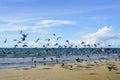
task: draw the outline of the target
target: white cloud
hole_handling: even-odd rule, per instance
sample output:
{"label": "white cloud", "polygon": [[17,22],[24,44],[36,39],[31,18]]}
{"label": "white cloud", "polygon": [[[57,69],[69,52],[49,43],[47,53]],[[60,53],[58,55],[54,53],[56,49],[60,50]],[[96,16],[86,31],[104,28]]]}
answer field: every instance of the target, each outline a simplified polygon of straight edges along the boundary
{"label": "white cloud", "polygon": [[72,24],[72,21],[66,20],[49,20],[51,19],[45,20],[40,20],[40,18],[27,18],[23,19],[1,19],[0,18],[1,22],[6,22],[4,24],[0,24],[0,32],[9,31],[18,31],[22,30],[31,32],[35,32],[43,34],[46,34],[50,32],[51,31],[47,29],[49,28],[50,29],[49,27],[55,27],[61,25],[67,25]]}
{"label": "white cloud", "polygon": [[57,26],[62,25],[67,25],[72,24],[72,21],[66,20],[39,20],[41,21],[37,24],[39,25],[43,25],[41,26],[46,27]]}
{"label": "white cloud", "polygon": [[108,27],[106,26],[104,27],[100,29],[99,28],[97,32],[88,34],[84,36],[83,37],[87,39],[90,43],[94,43],[98,42],[107,43],[105,42],[110,41],[114,43],[116,39],[117,40],[120,39],[120,33],[112,33],[112,27]]}

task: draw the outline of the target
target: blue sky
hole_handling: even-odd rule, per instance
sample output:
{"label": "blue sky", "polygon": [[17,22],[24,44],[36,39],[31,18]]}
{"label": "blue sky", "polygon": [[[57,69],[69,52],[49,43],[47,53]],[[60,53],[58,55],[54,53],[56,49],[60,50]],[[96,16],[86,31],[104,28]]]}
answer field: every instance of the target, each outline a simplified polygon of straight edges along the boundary
{"label": "blue sky", "polygon": [[[61,41],[64,41],[68,39],[72,42],[74,43],[78,43],[82,41],[86,41],[86,43],[94,44],[99,42],[103,44],[111,44],[113,48],[114,47],[119,47],[120,45],[120,28],[119,30],[120,23],[119,25],[120,17],[120,0],[0,0],[0,39],[1,37],[0,43],[0,47],[12,47],[16,43],[12,40],[15,39],[20,39],[20,33],[19,35],[20,30],[23,30],[23,32],[28,34],[27,42],[33,46],[38,46],[44,44],[40,41],[37,45],[33,42],[39,37],[43,40],[49,37],[53,40],[55,38],[51,35],[55,33],[58,37],[59,36],[63,37]],[[3,43],[6,38],[7,38],[7,43],[5,44]]]}

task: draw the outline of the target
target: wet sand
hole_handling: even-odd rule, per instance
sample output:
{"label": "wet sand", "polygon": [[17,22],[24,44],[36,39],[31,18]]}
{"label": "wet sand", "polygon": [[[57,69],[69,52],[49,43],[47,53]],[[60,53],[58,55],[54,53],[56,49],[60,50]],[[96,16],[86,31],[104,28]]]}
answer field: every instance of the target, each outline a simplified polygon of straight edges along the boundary
{"label": "wet sand", "polygon": [[[37,68],[31,67],[17,68],[1,69],[0,70],[0,80],[120,80],[120,61],[116,60],[118,61],[113,60],[107,61],[109,60],[101,60],[103,61],[91,62],[75,63],[71,63],[65,64],[62,68],[60,64],[50,65],[40,66],[35,67]],[[110,66],[114,66],[114,67],[110,72],[108,68],[107,67]]]}

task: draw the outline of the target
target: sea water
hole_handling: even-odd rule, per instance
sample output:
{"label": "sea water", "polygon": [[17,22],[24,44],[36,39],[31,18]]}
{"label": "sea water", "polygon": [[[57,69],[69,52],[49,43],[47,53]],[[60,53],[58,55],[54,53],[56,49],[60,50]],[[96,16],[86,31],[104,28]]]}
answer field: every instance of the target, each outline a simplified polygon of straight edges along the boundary
{"label": "sea water", "polygon": [[[61,48],[63,49],[56,48],[52,49],[48,52],[45,51],[48,49],[44,48],[37,48],[39,49],[31,48],[0,48],[0,54],[3,54],[3,51],[5,55],[1,55],[0,58],[0,68],[4,68],[21,67],[33,66],[35,65],[34,61],[36,61],[36,65],[40,65],[53,64],[59,63],[60,64],[64,62],[64,63],[75,62],[77,58],[82,59],[84,61],[93,61],[98,60],[103,58],[106,59],[115,59],[119,58],[120,53],[120,49],[118,48],[111,48],[107,49],[107,51],[106,52],[101,50],[100,48],[91,48],[93,49],[89,48],[84,49],[70,48]],[[25,56],[27,55],[23,55],[29,51],[30,53],[31,51],[31,55],[30,55]],[[12,54],[22,54],[22,56],[15,56]],[[41,54],[40,57],[38,54]],[[58,62],[55,61],[59,60],[58,61]],[[37,56],[36,54],[37,53]]]}

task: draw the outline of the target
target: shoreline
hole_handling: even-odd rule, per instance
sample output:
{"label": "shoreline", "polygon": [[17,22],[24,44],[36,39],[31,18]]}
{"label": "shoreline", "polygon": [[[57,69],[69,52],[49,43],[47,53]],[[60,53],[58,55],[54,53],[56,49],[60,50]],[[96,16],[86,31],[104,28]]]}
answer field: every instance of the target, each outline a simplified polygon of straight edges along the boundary
{"label": "shoreline", "polygon": [[[110,60],[114,59],[112,60],[119,59],[118,57],[117,59],[117,55],[113,55],[112,57],[112,54],[109,58],[108,55],[96,56],[98,55],[90,55],[90,57],[89,57],[86,55],[81,56],[81,55],[78,56],[74,55],[70,55],[68,56],[63,56],[60,58],[58,58],[54,56],[44,57],[46,58],[42,57],[41,58],[37,57],[33,57],[35,58],[30,57],[20,58],[0,58],[0,70],[1,68],[5,68],[20,67],[28,67],[26,66],[30,67],[28,66],[34,66],[36,64],[38,66],[51,64],[55,64],[60,63],[58,64],[67,63],[72,63],[77,61],[78,58],[78,62],[82,62],[91,61],[91,62],[101,60],[106,60],[104,59],[108,60],[106,59]],[[36,63],[34,63],[35,60]]]}
{"label": "shoreline", "polygon": [[[46,65],[34,67],[28,67],[16,68],[0,69],[0,80],[119,80],[120,78],[120,62],[119,60],[115,61],[117,60],[102,60],[100,61],[94,62],[88,61],[90,62],[85,62],[79,63],[81,62],[77,63],[79,62],[71,63],[67,63],[63,66],[60,65],[62,64],[56,64]],[[111,69],[113,70],[109,71],[108,66],[111,66],[112,65],[117,69]]]}
{"label": "shoreline", "polygon": [[[24,64],[28,62],[24,62],[10,63],[0,63],[4,65],[10,65],[8,64],[13,65],[18,64],[19,66],[7,67],[0,68],[1,69],[5,69],[18,68],[31,67],[36,67],[34,66],[39,67],[49,65],[61,65],[62,63],[67,64],[71,64],[75,63],[73,64],[78,63],[92,63],[99,64],[96,62],[105,61],[120,61],[120,59],[103,59],[99,60],[95,60],[81,61],[79,62],[75,61],[67,62],[59,61],[58,63],[54,61],[48,61],[48,64],[44,64],[44,61],[40,62],[36,64],[35,65],[33,61],[32,64],[33,65],[25,65],[27,66],[23,65],[25,66],[20,66],[21,64],[25,63]],[[19,65],[19,64],[20,64],[20,65]]]}

